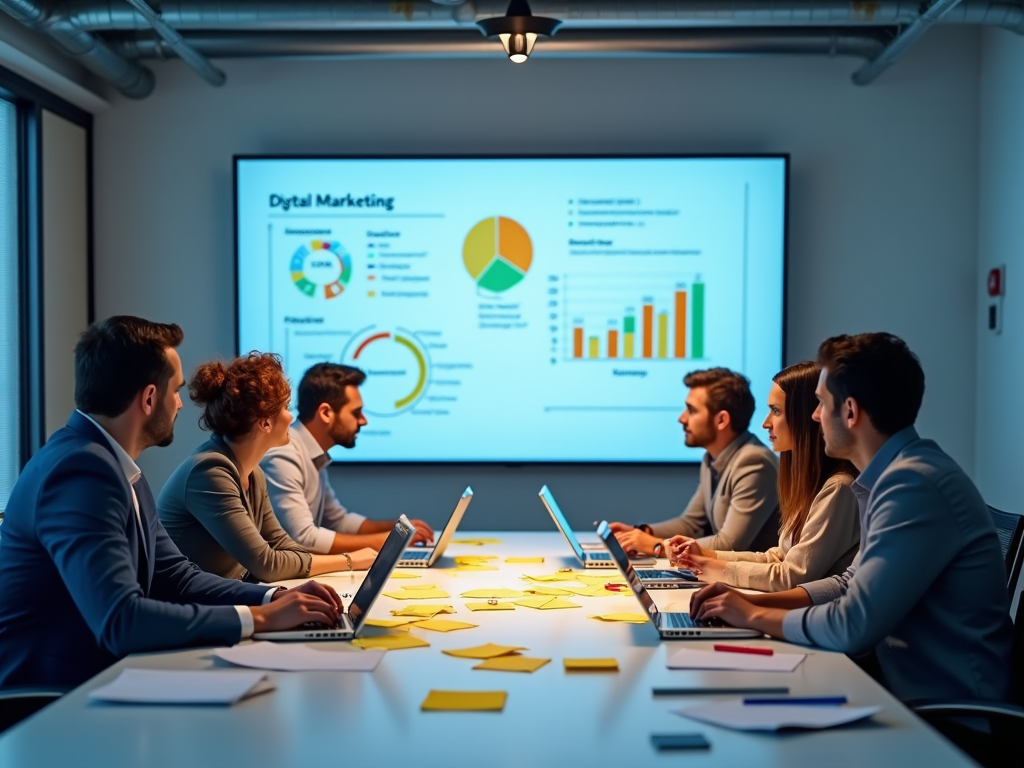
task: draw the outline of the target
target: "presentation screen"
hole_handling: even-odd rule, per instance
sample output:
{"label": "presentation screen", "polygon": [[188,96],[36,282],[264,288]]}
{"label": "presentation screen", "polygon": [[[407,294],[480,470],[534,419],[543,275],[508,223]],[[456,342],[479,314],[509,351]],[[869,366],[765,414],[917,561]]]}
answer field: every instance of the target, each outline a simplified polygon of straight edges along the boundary
{"label": "presentation screen", "polygon": [[759,434],[772,377],[782,367],[787,163],[785,156],[754,157],[562,158],[235,158],[238,351],[273,351],[281,356],[294,391],[307,368],[321,361],[357,366],[368,376],[361,390],[367,422],[354,449],[331,453],[349,462],[683,462],[700,460],[703,450],[686,447],[678,419],[685,398],[684,375],[693,370],[725,365],[750,377],[758,408],[751,428]]}

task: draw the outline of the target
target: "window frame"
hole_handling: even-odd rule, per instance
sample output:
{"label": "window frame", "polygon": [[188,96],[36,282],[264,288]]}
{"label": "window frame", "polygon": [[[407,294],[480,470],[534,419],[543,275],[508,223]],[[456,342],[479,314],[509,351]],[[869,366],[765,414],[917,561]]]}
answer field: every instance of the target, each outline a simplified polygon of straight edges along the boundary
{"label": "window frame", "polygon": [[93,115],[6,68],[0,67],[0,96],[15,105],[17,117],[18,204],[19,362],[20,385],[18,406],[21,413],[19,444],[19,471],[45,442],[45,381],[43,324],[44,320],[42,198],[42,167],[43,163],[42,124],[43,111],[47,110],[83,128],[86,132],[87,302],[87,321],[91,323],[95,320],[93,190]]}

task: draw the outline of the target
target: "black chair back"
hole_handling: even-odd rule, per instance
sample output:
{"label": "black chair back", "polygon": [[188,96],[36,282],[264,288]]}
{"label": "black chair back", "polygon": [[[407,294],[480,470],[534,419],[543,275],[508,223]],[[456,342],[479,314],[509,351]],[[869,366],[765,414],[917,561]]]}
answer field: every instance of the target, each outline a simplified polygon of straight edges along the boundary
{"label": "black chair back", "polygon": [[1024,516],[1005,512],[992,507],[988,506],[999,540],[1008,580],[1008,585],[1011,589],[1016,583],[1016,576],[1013,572],[1015,563],[1019,569],[1019,551],[1021,540],[1024,535]]}

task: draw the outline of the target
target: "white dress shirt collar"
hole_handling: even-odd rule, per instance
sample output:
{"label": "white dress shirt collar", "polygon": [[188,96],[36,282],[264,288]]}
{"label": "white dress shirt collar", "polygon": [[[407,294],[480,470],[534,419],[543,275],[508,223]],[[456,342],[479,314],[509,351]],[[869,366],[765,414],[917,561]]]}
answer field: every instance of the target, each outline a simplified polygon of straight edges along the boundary
{"label": "white dress shirt collar", "polygon": [[76,409],[78,413],[88,420],[99,430],[109,443],[117,458],[123,472],[129,484],[133,485],[141,475],[141,470],[120,444],[101,426],[91,417],[80,410]]}

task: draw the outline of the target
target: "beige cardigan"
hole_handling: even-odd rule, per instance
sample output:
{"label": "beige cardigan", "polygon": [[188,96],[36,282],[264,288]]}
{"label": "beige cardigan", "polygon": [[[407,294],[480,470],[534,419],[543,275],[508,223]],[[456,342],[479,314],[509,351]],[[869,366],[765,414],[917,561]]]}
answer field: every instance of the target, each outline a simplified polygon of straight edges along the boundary
{"label": "beige cardigan", "polygon": [[854,478],[844,473],[839,473],[828,479],[813,501],[807,516],[799,541],[794,545],[789,536],[781,539],[778,546],[762,552],[715,551],[714,558],[727,561],[722,581],[733,586],[772,592],[790,589],[804,583],[843,573],[853,561],[859,549],[860,528],[858,503],[851,487]]}

